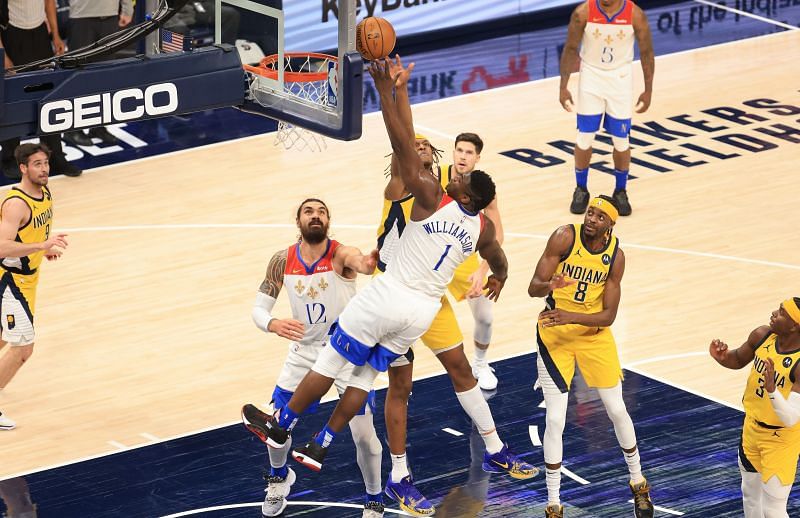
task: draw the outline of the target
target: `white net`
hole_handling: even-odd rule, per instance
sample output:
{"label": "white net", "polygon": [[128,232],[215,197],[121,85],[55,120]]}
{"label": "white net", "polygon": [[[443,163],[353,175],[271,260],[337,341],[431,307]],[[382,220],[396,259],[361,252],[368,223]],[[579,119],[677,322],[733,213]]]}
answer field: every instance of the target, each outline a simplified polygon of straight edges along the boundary
{"label": "white net", "polygon": [[[329,82],[335,79],[335,70],[336,58],[328,55],[311,53],[286,53],[284,57],[284,93],[303,102],[324,106],[330,106],[329,91],[336,92],[335,85]],[[327,149],[327,143],[324,136],[290,123],[279,121],[274,144],[289,149],[315,152]],[[256,71],[251,67],[247,67],[251,74],[250,91],[251,97],[263,105],[267,106],[266,98],[263,94],[258,75],[277,80],[278,55],[273,55],[262,60]]]}

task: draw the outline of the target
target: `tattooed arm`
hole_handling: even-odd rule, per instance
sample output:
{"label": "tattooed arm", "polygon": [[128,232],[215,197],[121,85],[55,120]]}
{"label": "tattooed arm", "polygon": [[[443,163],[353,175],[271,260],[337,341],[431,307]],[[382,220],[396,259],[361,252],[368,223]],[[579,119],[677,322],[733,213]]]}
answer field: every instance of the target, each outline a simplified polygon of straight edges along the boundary
{"label": "tattooed arm", "polygon": [[263,281],[260,286],[252,312],[252,318],[257,327],[266,332],[272,332],[282,337],[296,341],[302,339],[304,332],[304,327],[302,323],[293,319],[280,319],[272,316],[271,311],[275,305],[276,299],[283,285],[283,279],[287,258],[287,249],[275,253],[270,261]]}

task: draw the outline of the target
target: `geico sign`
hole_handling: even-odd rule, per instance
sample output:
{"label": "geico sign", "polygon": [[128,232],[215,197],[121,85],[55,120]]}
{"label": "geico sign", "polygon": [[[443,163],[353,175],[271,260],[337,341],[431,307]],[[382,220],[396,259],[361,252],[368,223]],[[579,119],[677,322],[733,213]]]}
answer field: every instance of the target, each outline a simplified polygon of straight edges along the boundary
{"label": "geico sign", "polygon": [[162,83],[149,86],[144,89],[132,88],[110,93],[105,93],[49,102],[42,105],[40,111],[40,126],[42,131],[46,133],[77,129],[104,124],[134,120],[147,116],[165,115],[176,111],[178,106],[178,93],[174,83]]}

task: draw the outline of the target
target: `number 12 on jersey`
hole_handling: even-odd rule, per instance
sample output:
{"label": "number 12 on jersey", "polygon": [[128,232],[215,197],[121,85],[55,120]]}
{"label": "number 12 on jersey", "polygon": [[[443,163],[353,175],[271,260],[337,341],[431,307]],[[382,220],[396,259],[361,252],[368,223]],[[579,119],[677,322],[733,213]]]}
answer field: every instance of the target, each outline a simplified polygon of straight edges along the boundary
{"label": "number 12 on jersey", "polygon": [[438,271],[438,269],[447,255],[449,251],[452,246],[451,244],[447,244],[445,248],[443,253],[436,264],[433,269],[434,271]]}

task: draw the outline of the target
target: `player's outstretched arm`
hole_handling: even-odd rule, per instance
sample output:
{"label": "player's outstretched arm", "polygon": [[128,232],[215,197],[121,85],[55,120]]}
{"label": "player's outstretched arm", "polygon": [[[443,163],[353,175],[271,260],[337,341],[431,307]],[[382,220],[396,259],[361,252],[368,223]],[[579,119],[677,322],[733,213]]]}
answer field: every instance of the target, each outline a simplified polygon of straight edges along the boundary
{"label": "player's outstretched arm", "polygon": [[274,254],[267,267],[267,271],[258,291],[251,315],[256,326],[263,331],[274,333],[284,338],[296,341],[302,339],[304,332],[304,327],[302,323],[293,319],[281,319],[274,317],[271,313],[283,284],[283,276],[285,271],[287,259],[287,250],[285,249]]}
{"label": "player's outstretched arm", "polygon": [[574,104],[571,94],[568,88],[568,84],[571,73],[576,71],[577,65],[579,58],[579,48],[582,37],[587,21],[587,6],[585,2],[574,9],[569,22],[567,37],[562,53],[560,63],[560,75],[559,100],[563,108],[568,111],[572,111]]}
{"label": "player's outstretched arm", "polygon": [[486,297],[492,300],[496,301],[499,297],[508,276],[508,262],[505,254],[497,240],[494,225],[491,220],[487,218],[484,223],[484,227],[479,237],[476,247],[482,258],[486,260],[492,273],[489,277],[483,289],[486,290]]}
{"label": "player's outstretched arm", "polygon": [[751,362],[755,356],[755,351],[757,347],[765,338],[770,332],[769,326],[761,326],[751,332],[744,344],[733,350],[729,349],[727,344],[718,339],[712,340],[709,347],[709,353],[719,364],[727,368],[737,370],[743,368]]}
{"label": "player's outstretched arm", "polygon": [[18,258],[42,251],[50,258],[55,258],[60,256],[68,245],[66,238],[67,234],[59,233],[50,236],[46,241],[33,243],[20,243],[15,240],[19,229],[25,225],[31,218],[31,211],[27,204],[19,198],[10,198],[4,202],[0,211],[0,257]]}
{"label": "player's outstretched arm", "polygon": [[555,272],[562,258],[567,255],[575,237],[573,227],[568,224],[555,230],[548,240],[545,250],[538,262],[528,288],[528,294],[532,297],[545,297],[554,290],[575,283],[576,281]]}
{"label": "player's outstretched arm", "polygon": [[654,72],[655,67],[652,37],[647,17],[641,8],[634,6],[633,13],[633,26],[640,53],[640,60],[643,72],[644,80],[644,91],[637,100],[637,113],[643,113],[649,108],[652,96]]}
{"label": "player's outstretched arm", "polygon": [[356,273],[367,275],[374,273],[380,252],[376,249],[372,250],[369,254],[365,255],[357,247],[344,246],[340,246],[336,251],[333,259],[335,268],[339,274],[346,278],[355,278]]}

